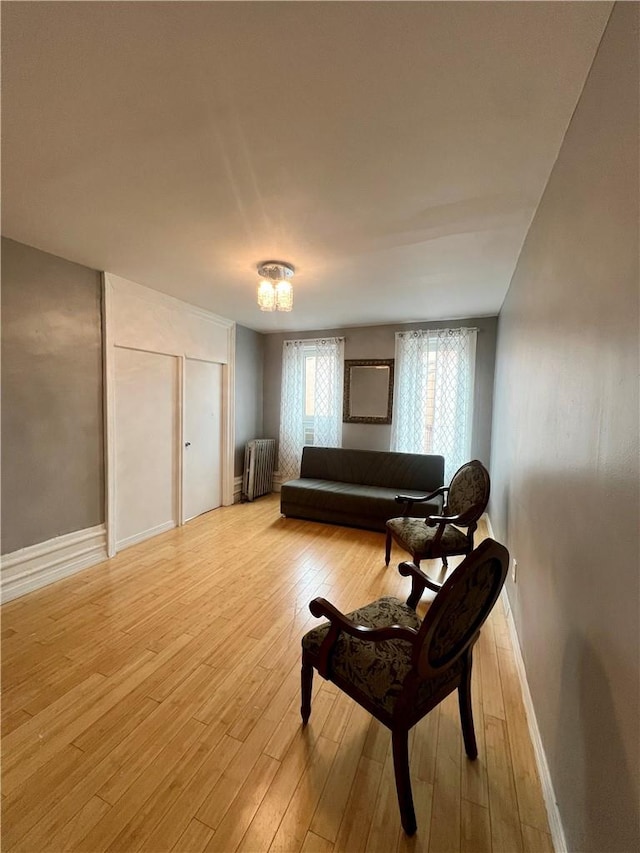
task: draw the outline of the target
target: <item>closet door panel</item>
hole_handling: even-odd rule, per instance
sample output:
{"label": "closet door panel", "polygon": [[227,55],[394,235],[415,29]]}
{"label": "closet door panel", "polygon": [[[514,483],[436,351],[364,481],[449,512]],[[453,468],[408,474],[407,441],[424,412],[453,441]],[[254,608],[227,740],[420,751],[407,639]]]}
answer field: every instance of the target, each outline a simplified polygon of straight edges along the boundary
{"label": "closet door panel", "polygon": [[221,472],[222,468],[222,368],[220,364],[200,361],[187,358],[185,363],[184,454],[183,460],[184,480],[183,513],[185,521],[218,507],[222,504]]}
{"label": "closet door panel", "polygon": [[177,521],[178,429],[179,396],[178,375],[178,360],[172,356],[115,347],[115,401],[116,445],[115,449],[116,489],[116,548],[120,549],[176,525]]}

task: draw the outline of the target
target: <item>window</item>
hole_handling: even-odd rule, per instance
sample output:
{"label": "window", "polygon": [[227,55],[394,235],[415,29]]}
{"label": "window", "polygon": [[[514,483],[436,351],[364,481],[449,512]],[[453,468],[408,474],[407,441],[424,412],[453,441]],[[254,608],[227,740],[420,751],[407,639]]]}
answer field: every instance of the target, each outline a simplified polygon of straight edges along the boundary
{"label": "window", "polygon": [[337,447],[341,445],[342,420],[343,362],[344,338],[325,338],[327,339],[283,341],[282,385],[279,452],[279,471],[283,480],[299,477],[302,450],[305,445]]}
{"label": "window", "polygon": [[470,458],[475,364],[476,329],[452,329],[424,330],[396,333],[396,378],[391,446],[394,451],[441,454],[445,460],[445,481],[448,482],[457,469]]}
{"label": "window", "polygon": [[303,415],[304,433],[303,445],[314,445],[315,394],[316,358],[315,347],[305,347],[304,362],[304,411]]}

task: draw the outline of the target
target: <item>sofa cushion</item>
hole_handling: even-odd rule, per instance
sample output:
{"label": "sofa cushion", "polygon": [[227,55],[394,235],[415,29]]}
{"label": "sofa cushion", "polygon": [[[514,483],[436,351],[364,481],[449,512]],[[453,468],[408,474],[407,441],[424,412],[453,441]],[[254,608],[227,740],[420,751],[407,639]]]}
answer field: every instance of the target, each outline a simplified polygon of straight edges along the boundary
{"label": "sofa cushion", "polygon": [[[402,506],[395,501],[398,489],[346,483],[319,479],[306,478],[287,482],[281,487],[281,510],[285,515],[306,517],[309,512],[315,510],[313,517],[322,521],[322,513],[326,513],[326,521],[349,524],[349,517],[361,519],[353,522],[355,526],[363,526],[383,531],[385,522],[399,511]],[[437,497],[431,501],[414,505],[413,510],[422,517],[441,512],[441,498]],[[419,496],[424,493],[413,490],[404,489],[403,493]],[[362,519],[369,520],[370,523],[362,524]]]}
{"label": "sofa cushion", "polygon": [[417,494],[425,494],[438,488],[443,484],[444,472],[444,457],[437,455],[432,455],[306,446],[303,450],[300,477],[317,480],[325,480],[356,484],[361,484],[394,489],[396,493],[414,489]]}

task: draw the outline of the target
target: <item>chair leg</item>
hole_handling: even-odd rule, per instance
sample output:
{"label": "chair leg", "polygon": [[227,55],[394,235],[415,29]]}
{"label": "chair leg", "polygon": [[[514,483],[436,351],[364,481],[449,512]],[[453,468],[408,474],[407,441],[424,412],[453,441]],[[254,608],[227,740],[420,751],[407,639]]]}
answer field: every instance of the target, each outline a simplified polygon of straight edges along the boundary
{"label": "chair leg", "polygon": [[420,586],[414,581],[412,583],[412,587],[411,592],[406,601],[407,606],[408,606],[415,611],[418,604],[420,600],[424,588]]}
{"label": "chair leg", "polygon": [[309,719],[311,711],[311,699],[313,679],[313,668],[311,664],[307,663],[303,659],[301,671],[301,713],[303,725],[306,725]]}
{"label": "chair leg", "polygon": [[448,569],[448,561],[446,556],[443,556],[442,558],[443,570],[446,574],[446,572]]}
{"label": "chair leg", "polygon": [[[415,610],[425,589],[425,586],[435,591],[439,591],[440,585],[436,587],[432,582],[428,580],[423,583],[419,583],[415,578],[412,581],[412,585],[411,592],[406,601],[406,604],[414,610]],[[412,561],[415,566],[419,568],[421,559],[412,554]]]}
{"label": "chair leg", "polygon": [[395,778],[398,799],[403,829],[408,836],[415,834],[417,827],[412,795],[409,766],[408,745],[408,730],[392,730],[392,742]]}
{"label": "chair leg", "polygon": [[385,551],[385,565],[389,567],[391,553],[392,543],[392,537],[390,531],[387,530],[386,534]]}
{"label": "chair leg", "polygon": [[469,655],[466,661],[461,683],[458,688],[458,696],[461,721],[465,750],[467,755],[471,760],[476,759],[478,753],[474,727],[471,698],[471,655]]}

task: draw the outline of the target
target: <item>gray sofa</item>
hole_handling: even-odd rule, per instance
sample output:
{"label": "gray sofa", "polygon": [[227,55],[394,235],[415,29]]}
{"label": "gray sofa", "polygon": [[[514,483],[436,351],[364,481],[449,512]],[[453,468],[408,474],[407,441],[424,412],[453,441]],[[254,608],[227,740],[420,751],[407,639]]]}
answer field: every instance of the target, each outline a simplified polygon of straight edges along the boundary
{"label": "gray sofa", "polygon": [[[399,493],[417,496],[428,494],[443,485],[444,461],[442,456],[307,446],[303,450],[300,478],[286,482],[281,486],[281,513],[285,516],[384,531],[386,520],[402,514],[403,506],[394,500]],[[415,514],[425,517],[432,514],[439,514],[442,508],[441,497],[436,497],[431,501],[413,506]]]}

